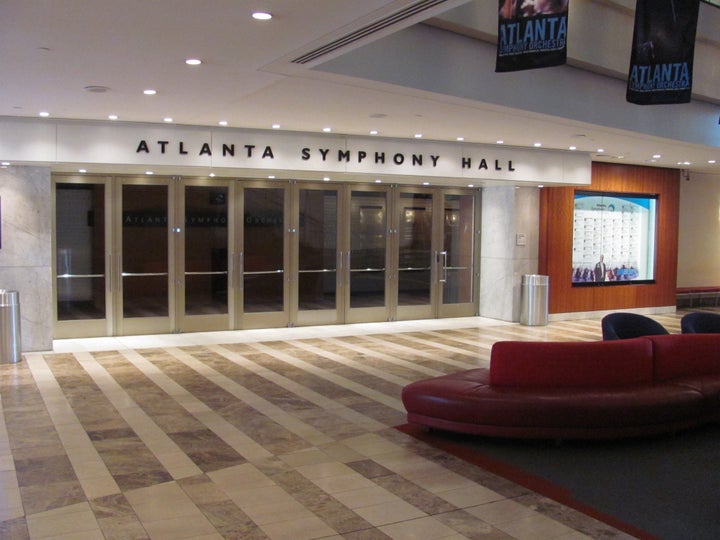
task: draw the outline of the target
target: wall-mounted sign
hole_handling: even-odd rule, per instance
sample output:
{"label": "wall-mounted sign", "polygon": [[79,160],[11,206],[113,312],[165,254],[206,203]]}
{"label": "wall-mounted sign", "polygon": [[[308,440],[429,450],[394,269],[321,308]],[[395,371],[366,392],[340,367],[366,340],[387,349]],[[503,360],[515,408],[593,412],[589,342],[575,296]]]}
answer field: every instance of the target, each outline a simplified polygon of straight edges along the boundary
{"label": "wall-mounted sign", "polygon": [[587,153],[438,141],[393,139],[221,128],[217,129],[141,124],[108,124],[61,121],[36,121],[0,118],[0,156],[11,161],[183,167],[198,167],[200,174],[226,169],[336,173],[355,175],[384,175],[462,180],[462,184],[478,180],[565,184],[590,184],[591,160]]}

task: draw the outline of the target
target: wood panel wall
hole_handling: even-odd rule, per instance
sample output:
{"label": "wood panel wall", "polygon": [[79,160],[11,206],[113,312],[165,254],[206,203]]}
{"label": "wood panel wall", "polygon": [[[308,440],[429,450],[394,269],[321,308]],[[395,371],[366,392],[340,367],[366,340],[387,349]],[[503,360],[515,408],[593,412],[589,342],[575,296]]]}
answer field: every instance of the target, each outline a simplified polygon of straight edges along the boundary
{"label": "wood panel wall", "polygon": [[[540,224],[539,273],[550,276],[549,301],[550,314],[577,312],[614,310],[675,305],[677,273],[680,171],[673,169],[592,163],[592,182],[590,186],[556,187],[542,188],[540,202]],[[574,193],[578,190],[658,194],[657,217],[655,283],[592,287],[572,287],[572,250]]]}

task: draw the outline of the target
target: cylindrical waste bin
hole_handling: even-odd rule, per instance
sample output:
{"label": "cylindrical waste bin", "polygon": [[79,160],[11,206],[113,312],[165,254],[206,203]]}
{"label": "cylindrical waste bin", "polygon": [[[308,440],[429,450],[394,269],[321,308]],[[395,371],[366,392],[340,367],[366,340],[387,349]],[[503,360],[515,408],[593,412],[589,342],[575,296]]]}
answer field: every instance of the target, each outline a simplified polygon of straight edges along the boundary
{"label": "cylindrical waste bin", "polygon": [[0,289],[0,363],[15,363],[21,361],[21,341],[19,292]]}
{"label": "cylindrical waste bin", "polygon": [[549,277],[544,275],[529,274],[522,276],[521,291],[520,323],[524,325],[547,325],[548,321],[548,307]]}

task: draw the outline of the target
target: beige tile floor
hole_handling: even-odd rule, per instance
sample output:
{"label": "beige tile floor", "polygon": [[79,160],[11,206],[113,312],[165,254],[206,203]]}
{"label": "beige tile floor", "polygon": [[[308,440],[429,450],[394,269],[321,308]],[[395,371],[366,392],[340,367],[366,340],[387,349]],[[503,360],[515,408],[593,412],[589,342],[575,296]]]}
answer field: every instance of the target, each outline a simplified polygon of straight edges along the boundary
{"label": "beige tile floor", "polygon": [[[628,538],[621,532],[404,435],[392,428],[405,422],[400,388],[413,380],[487,364],[492,343],[503,339],[588,340],[600,338],[599,320],[555,322],[545,327],[529,327],[478,318],[321,327],[56,341],[52,352],[25,354],[22,363],[0,365],[0,535],[1,539],[286,539],[411,540]],[[679,313],[656,316],[670,331],[679,331]]]}

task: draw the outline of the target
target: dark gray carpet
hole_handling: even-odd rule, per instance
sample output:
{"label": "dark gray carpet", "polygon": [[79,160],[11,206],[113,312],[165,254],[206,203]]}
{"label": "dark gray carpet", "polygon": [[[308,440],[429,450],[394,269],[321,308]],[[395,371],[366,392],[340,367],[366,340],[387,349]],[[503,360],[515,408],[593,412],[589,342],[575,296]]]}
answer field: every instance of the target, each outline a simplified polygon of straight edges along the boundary
{"label": "dark gray carpet", "polygon": [[566,441],[559,445],[549,441],[527,441],[503,440],[427,431],[412,426],[399,427],[402,431],[565,504],[585,512],[639,537],[669,540],[720,540],[720,425],[712,425],[671,435],[612,441]]}

